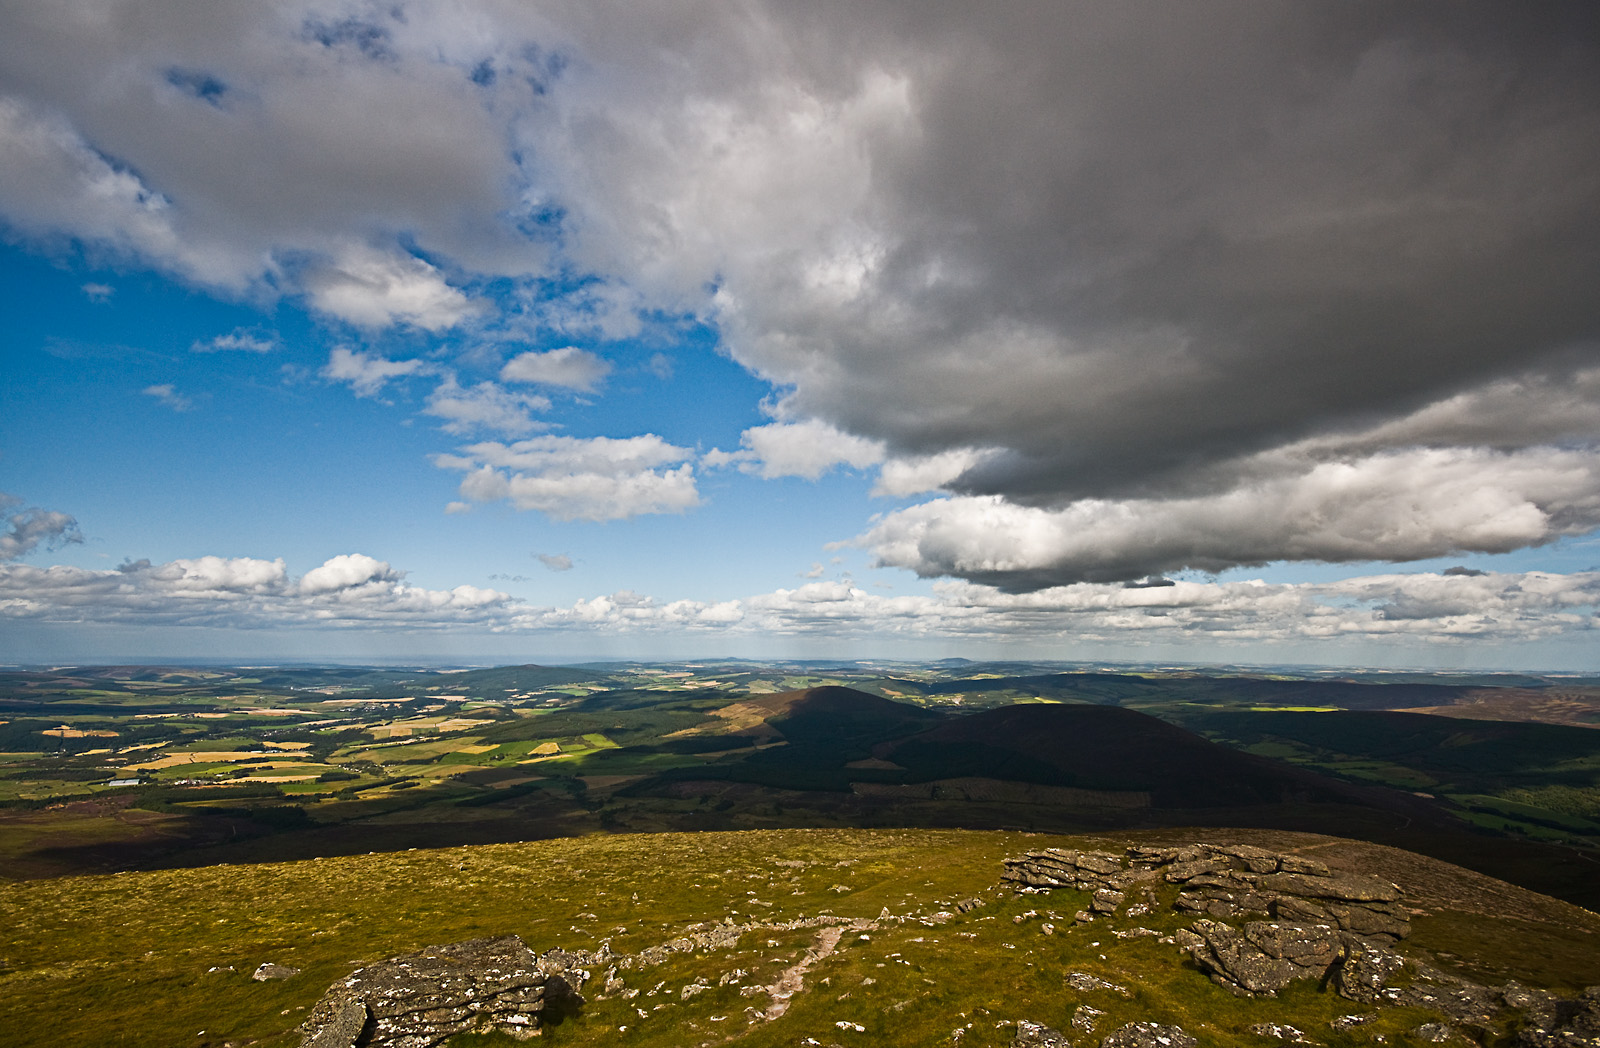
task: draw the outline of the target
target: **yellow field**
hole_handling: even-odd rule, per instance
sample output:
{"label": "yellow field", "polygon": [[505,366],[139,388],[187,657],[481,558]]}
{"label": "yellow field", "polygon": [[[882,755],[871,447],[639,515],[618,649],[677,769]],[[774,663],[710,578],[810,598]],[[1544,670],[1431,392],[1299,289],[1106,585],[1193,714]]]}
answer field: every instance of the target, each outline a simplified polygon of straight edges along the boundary
{"label": "yellow field", "polygon": [[[191,751],[163,756],[151,761],[127,765],[127,770],[157,770],[189,764],[206,763],[225,763],[259,759],[262,754],[258,751]],[[290,761],[274,761],[269,763],[264,763],[261,767],[296,766]],[[298,754],[284,753],[284,757],[298,757]]]}

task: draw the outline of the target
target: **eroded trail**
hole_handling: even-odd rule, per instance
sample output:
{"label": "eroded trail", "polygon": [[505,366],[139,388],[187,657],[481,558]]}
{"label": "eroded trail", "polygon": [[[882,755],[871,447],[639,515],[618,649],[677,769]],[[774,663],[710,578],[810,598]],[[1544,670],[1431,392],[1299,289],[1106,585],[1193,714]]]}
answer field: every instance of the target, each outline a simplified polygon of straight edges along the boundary
{"label": "eroded trail", "polygon": [[773,1020],[785,1014],[794,995],[804,989],[804,975],[815,964],[833,954],[846,931],[859,931],[876,926],[868,921],[844,926],[832,926],[821,929],[817,934],[813,944],[797,962],[782,972],[777,980],[766,989],[772,1001],[760,1015],[760,1019]]}

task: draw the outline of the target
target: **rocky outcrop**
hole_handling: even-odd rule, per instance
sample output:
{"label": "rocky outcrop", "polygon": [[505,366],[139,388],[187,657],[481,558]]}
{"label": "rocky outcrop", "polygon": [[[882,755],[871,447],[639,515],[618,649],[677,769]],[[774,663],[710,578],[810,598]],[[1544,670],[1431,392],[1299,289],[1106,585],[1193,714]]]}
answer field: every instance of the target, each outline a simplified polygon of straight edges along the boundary
{"label": "rocky outcrop", "polygon": [[1072,888],[1092,894],[1090,909],[1098,914],[1116,912],[1131,898],[1135,905],[1154,905],[1153,886],[1159,883],[1179,885],[1175,909],[1219,919],[1250,915],[1270,916],[1282,922],[1306,925],[1323,924],[1364,937],[1396,942],[1409,934],[1410,924],[1398,887],[1376,876],[1336,874],[1317,860],[1246,845],[1195,844],[1179,847],[1131,847],[1122,853],[1051,848],[1007,860],[1003,879],[1026,889]]}
{"label": "rocky outcrop", "polygon": [[302,1048],[429,1048],[456,1034],[469,1031],[501,1031],[520,1038],[536,1035],[542,1022],[554,1015],[574,1012],[583,1003],[579,991],[588,974],[576,964],[585,958],[556,949],[538,957],[515,935],[434,946],[359,969],[330,988],[300,1027]]}

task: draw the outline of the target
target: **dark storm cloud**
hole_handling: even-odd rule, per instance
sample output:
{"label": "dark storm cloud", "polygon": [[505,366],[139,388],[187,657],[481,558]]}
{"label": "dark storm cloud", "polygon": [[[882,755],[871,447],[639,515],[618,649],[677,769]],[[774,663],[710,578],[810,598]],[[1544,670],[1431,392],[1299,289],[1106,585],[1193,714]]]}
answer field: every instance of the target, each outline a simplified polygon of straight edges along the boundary
{"label": "dark storm cloud", "polygon": [[[1046,505],[1088,495],[1151,493],[1198,465],[1393,416],[1569,352],[1591,361],[1600,318],[1592,281],[1600,266],[1600,79],[1593,20],[1576,7],[1465,6],[1459,19],[1428,18],[1409,5],[1252,5],[1046,5],[964,27],[938,23],[911,89],[916,148],[875,152],[871,202],[880,219],[882,259],[852,310],[800,319],[781,311],[770,331],[752,330],[748,357],[798,388],[791,405],[918,452],[963,443],[1011,450],[968,474],[960,487]],[[821,374],[811,357],[821,343],[834,366]]]}

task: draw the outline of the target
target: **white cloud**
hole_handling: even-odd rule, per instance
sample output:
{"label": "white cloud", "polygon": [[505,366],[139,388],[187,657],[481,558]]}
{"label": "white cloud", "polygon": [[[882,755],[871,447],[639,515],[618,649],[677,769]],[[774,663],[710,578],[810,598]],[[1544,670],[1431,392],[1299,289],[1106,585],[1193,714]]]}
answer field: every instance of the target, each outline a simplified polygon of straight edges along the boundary
{"label": "white cloud", "polygon": [[1591,451],[1538,449],[1509,453],[1447,448],[1384,453],[1357,460],[1313,463],[1300,471],[1250,480],[1222,493],[1170,499],[1080,500],[1059,509],[1018,506],[996,496],[945,497],[890,514],[856,540],[884,564],[911,569],[924,576],[949,575],[1021,589],[1082,581],[1115,581],[1187,568],[1214,571],[1281,560],[1355,561],[1420,559],[1466,552],[1499,553],[1600,527],[1600,456]]}
{"label": "white cloud", "polygon": [[193,405],[189,398],[177,392],[173,384],[156,384],[144,388],[141,392],[145,395],[153,397],[167,407],[176,412],[185,412],[191,409]]}
{"label": "white cloud", "polygon": [[389,584],[397,581],[401,577],[386,563],[362,554],[338,555],[305,574],[299,582],[298,592],[304,595],[324,594],[374,584]]}
{"label": "white cloud", "polygon": [[512,393],[491,382],[481,382],[466,388],[460,387],[454,375],[449,375],[429,396],[423,413],[448,420],[441,429],[454,434],[466,434],[478,429],[487,429],[511,435],[520,435],[544,426],[531,417],[530,412],[548,410],[551,401],[541,396]]}
{"label": "white cloud", "polygon": [[471,504],[463,501],[451,501],[446,506],[444,512],[448,515],[456,515],[465,514],[471,512],[472,508]]}
{"label": "white cloud", "polygon": [[848,580],[819,581],[727,601],[664,600],[627,590],[553,607],[528,605],[500,592],[466,585],[434,591],[406,585],[403,573],[370,556],[350,554],[332,558],[294,580],[281,560],[205,556],[156,565],[143,561],[108,570],[0,564],[0,619],[70,624],[105,623],[247,629],[305,626],[336,628],[486,631],[520,634],[599,632],[615,636],[687,633],[763,638],[786,637],[853,639],[886,644],[910,638],[965,642],[1112,643],[1131,647],[1202,642],[1213,652],[1281,642],[1388,645],[1410,662],[1424,647],[1506,645],[1591,636],[1600,625],[1600,573],[1386,574],[1300,584],[1177,581],[1163,588],[1083,583],[1014,594],[966,581],[941,581],[926,595],[896,596],[873,593]]}
{"label": "white cloud", "polygon": [[[508,500],[518,509],[541,511],[558,520],[612,520],[647,514],[680,513],[700,503],[689,449],[674,446],[653,434],[624,439],[541,436],[508,445],[490,441],[461,448],[462,454],[434,456],[437,466],[465,473],[459,490],[463,498],[477,502]],[[674,463],[684,463],[676,468],[665,468]]]}
{"label": "white cloud", "polygon": [[362,246],[347,246],[336,259],[313,268],[302,279],[312,305],[319,310],[362,327],[379,328],[403,323],[435,333],[454,327],[476,310],[465,294],[448,284],[434,266],[412,255],[380,251]]}
{"label": "white cloud", "polygon": [[553,572],[564,572],[572,569],[574,565],[570,556],[566,554],[545,554],[539,553],[533,556],[543,564],[545,568]]}
{"label": "white cloud", "polygon": [[505,593],[464,585],[448,590],[428,590],[405,585],[402,573],[372,558],[355,553],[335,557],[296,580],[289,577],[283,561],[207,556],[154,565],[144,560],[109,571],[60,566],[37,568],[21,565],[0,566],[0,617],[70,623],[113,623],[245,629],[280,627],[445,629],[467,625],[494,628],[510,622],[510,599]]}
{"label": "white cloud", "polygon": [[116,290],[113,286],[101,283],[91,282],[82,285],[81,290],[90,301],[97,303],[107,303],[113,296]]}
{"label": "white cloud", "polygon": [[283,559],[268,561],[251,558],[225,558],[209,555],[190,559],[180,559],[155,567],[126,566],[119,571],[126,576],[144,575],[161,583],[167,592],[187,598],[221,597],[230,595],[271,593],[281,589],[287,577]]}
{"label": "white cloud", "polygon": [[242,352],[262,354],[274,351],[278,345],[276,337],[270,334],[264,334],[244,328],[236,328],[233,332],[215,337],[204,342],[196,341],[191,346],[191,352],[201,353],[224,352]]}
{"label": "white cloud", "polygon": [[[42,546],[48,550],[66,544],[82,543],[83,539],[76,520],[68,514],[29,506],[7,517],[5,531],[0,531],[0,562],[15,560]],[[0,512],[21,506],[22,499],[0,491]]]}
{"label": "white cloud", "polygon": [[741,435],[741,450],[729,453],[715,449],[704,456],[705,464],[712,467],[734,464],[742,470],[769,479],[795,475],[814,481],[839,464],[862,468],[880,463],[885,456],[881,442],[855,437],[817,419],[799,422],[779,422],[745,430]]}
{"label": "white cloud", "polygon": [[872,495],[903,497],[942,489],[994,454],[969,448],[956,448],[926,456],[890,458],[882,464],[878,481],[872,491]]}
{"label": "white cloud", "polygon": [[566,347],[544,352],[525,352],[513,358],[505,364],[500,373],[501,380],[556,386],[582,391],[590,391],[612,370],[610,364],[596,355],[575,347]]}
{"label": "white cloud", "polygon": [[1365,576],[1325,584],[1207,583],[1180,581],[1169,587],[1129,588],[1121,585],[1077,584],[1015,595],[968,582],[939,582],[930,596],[889,596],[872,593],[849,582],[816,582],[727,602],[660,601],[629,592],[582,600],[567,608],[523,608],[515,614],[520,629],[601,630],[641,634],[687,630],[749,636],[807,636],[866,640],[941,639],[968,642],[1114,643],[1133,647],[1201,641],[1211,647],[1291,642],[1395,644],[1414,657],[1417,645],[1514,644],[1549,638],[1580,637],[1600,626],[1600,572],[1565,575],[1531,572],[1470,577],[1433,574]]}
{"label": "white cloud", "polygon": [[328,363],[319,372],[327,381],[347,383],[358,397],[375,397],[385,384],[393,379],[413,375],[433,374],[437,369],[427,361],[417,359],[394,361],[358,350],[338,346],[331,351]]}

